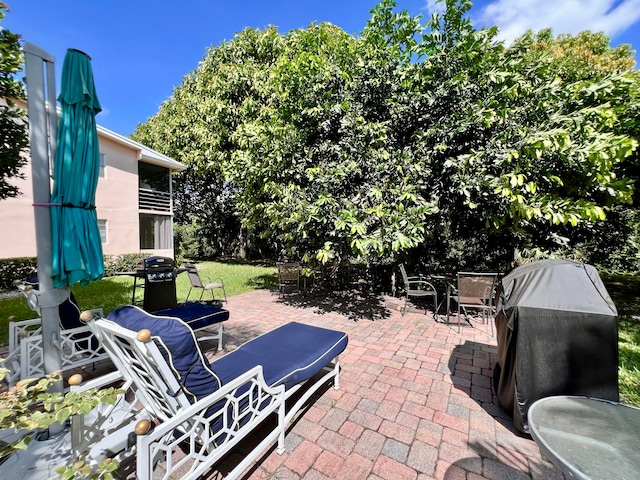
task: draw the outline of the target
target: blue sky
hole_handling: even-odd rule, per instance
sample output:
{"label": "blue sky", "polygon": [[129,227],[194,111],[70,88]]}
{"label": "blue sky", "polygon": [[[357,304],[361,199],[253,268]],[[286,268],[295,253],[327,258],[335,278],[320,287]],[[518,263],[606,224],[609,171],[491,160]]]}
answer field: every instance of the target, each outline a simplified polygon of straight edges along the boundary
{"label": "blue sky", "polygon": [[[160,105],[182,81],[184,76],[196,68],[208,48],[230,39],[245,27],[263,28],[273,24],[282,32],[307,26],[313,22],[328,21],[355,35],[362,30],[377,0],[184,0],[180,1],[142,0],[6,0],[10,9],[2,23],[3,27],[22,35],[24,40],[38,45],[56,57],[57,82],[66,48],[77,48],[92,56],[96,87],[104,111],[97,118],[98,123],[123,135],[131,134],[137,125],[156,113]],[[640,51],[640,0],[475,0],[470,14],[475,27],[496,25],[500,28],[502,39],[509,42],[527,29],[553,28],[553,34],[568,33],[575,34],[582,30],[603,31],[612,37],[612,46],[627,42]],[[435,0],[397,0],[398,9],[407,9],[411,14],[428,16],[435,6]]]}

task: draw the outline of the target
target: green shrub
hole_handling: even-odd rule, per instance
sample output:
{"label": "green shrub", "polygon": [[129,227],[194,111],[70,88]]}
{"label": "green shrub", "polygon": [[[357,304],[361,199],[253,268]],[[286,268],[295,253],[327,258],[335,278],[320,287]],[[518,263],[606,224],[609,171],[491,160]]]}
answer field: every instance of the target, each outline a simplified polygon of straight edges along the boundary
{"label": "green shrub", "polygon": [[[16,451],[26,449],[31,440],[40,432],[44,431],[56,422],[64,424],[71,416],[88,413],[100,403],[113,405],[118,395],[125,391],[111,387],[100,390],[93,389],[82,392],[69,392],[65,394],[50,391],[54,383],[61,380],[60,376],[51,374],[37,379],[29,379],[19,382],[17,386],[7,391],[0,392],[0,430],[8,432],[29,432],[18,439],[2,445],[0,452],[0,463]],[[77,478],[114,479],[112,474],[118,466],[118,462],[104,461],[94,468],[85,463],[86,455],[82,455],[72,466],[61,467],[55,470],[65,479]],[[9,370],[0,367],[0,383]]]}
{"label": "green shrub", "polygon": [[36,270],[37,260],[35,257],[22,257],[16,258],[0,259],[0,289],[5,290],[9,290],[14,288],[13,283],[14,280],[21,280],[27,278],[30,274]]}
{"label": "green shrub", "polygon": [[[13,280],[21,280],[25,279],[31,274],[36,271],[37,261],[36,257],[25,257],[23,258],[14,258],[0,259],[0,290],[10,290],[14,289]],[[117,255],[104,255],[104,277],[114,276],[118,272],[134,271],[138,261],[149,256],[147,253],[129,253]],[[176,258],[176,264],[181,265],[183,258],[179,254]]]}
{"label": "green shrub", "polygon": [[104,277],[114,276],[118,272],[136,271],[136,266],[138,261],[149,256],[148,254],[138,253],[126,253],[128,254],[112,255],[105,255],[104,260]]}

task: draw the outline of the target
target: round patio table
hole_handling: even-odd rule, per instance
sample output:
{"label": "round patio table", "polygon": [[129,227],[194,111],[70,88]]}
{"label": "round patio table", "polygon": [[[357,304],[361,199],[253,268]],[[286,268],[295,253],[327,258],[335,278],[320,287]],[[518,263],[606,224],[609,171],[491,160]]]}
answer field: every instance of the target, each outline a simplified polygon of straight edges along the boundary
{"label": "round patio table", "polygon": [[587,480],[631,479],[640,479],[640,409],[611,401],[577,396],[554,396],[537,400],[530,408],[527,415],[531,434],[541,451],[566,477]]}

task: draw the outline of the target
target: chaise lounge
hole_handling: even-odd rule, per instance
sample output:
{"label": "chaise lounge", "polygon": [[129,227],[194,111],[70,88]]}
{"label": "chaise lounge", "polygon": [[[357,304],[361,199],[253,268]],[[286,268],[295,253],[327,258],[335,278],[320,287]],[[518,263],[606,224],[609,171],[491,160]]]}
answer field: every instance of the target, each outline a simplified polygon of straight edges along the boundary
{"label": "chaise lounge", "polygon": [[[89,320],[89,326],[99,340],[126,381],[130,381],[137,397],[153,421],[140,421],[137,426],[137,474],[139,479],[170,478],[196,479],[210,472],[218,462],[249,434],[261,426],[268,425],[268,431],[257,445],[227,474],[227,478],[237,478],[277,437],[278,453],[283,453],[286,426],[311,396],[330,380],[339,388],[339,355],[347,347],[348,337],[342,332],[291,322],[246,343],[211,363],[207,361],[191,328],[179,318],[155,316],[131,305],[114,310],[108,317]],[[265,422],[274,415],[277,422]],[[292,395],[299,391],[292,406]]]}
{"label": "chaise lounge", "polygon": [[[15,321],[10,318],[8,336],[8,353],[4,358],[0,358],[0,367],[5,368],[9,371],[4,379],[10,386],[15,385],[19,380],[38,377],[45,374],[44,360],[44,348],[42,338],[41,318]],[[69,297],[59,305],[59,320],[60,330],[57,348],[59,349],[61,358],[61,366],[63,371],[85,366],[107,358],[106,353],[100,348],[86,325],[80,321],[81,310],[78,305],[72,292],[69,292]],[[16,288],[26,297],[29,306],[39,313],[37,296],[38,290],[37,277],[32,277],[27,280],[15,283]],[[94,314],[102,316],[102,309],[93,309]]]}

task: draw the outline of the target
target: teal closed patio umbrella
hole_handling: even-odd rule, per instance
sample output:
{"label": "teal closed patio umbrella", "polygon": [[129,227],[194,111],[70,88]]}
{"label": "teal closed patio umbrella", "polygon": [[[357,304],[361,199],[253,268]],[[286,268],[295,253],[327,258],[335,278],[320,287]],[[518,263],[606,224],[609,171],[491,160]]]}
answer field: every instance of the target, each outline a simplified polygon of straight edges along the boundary
{"label": "teal closed patio umbrella", "polygon": [[51,197],[52,249],[52,279],[54,287],[59,288],[78,283],[85,285],[102,277],[104,272],[102,247],[95,206],[95,198],[100,166],[100,156],[95,118],[101,107],[95,89],[90,57],[84,53],[70,48],[65,55],[62,71],[60,93],[58,97],[61,107],[61,114],[58,127],[53,173],[53,188]]}

